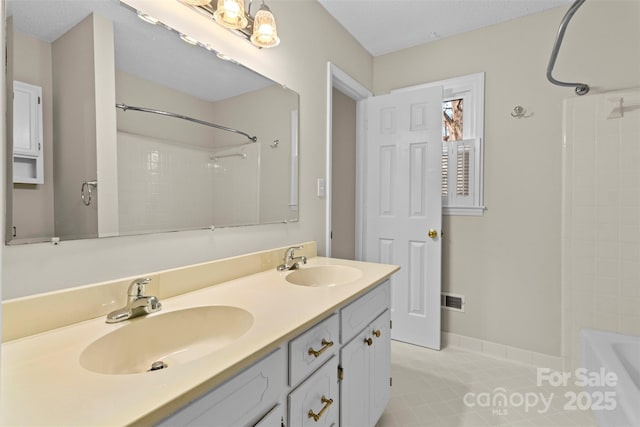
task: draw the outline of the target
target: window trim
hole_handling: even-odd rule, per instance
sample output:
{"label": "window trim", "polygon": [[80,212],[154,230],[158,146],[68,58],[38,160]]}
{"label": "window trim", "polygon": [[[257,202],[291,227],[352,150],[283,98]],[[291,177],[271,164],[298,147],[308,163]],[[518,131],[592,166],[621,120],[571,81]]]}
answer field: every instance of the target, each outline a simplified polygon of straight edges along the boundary
{"label": "window trim", "polygon": [[472,206],[445,206],[443,203],[442,214],[447,215],[482,216],[486,209],[484,203],[484,116],[485,72],[473,74],[397,89],[391,92],[397,92],[443,86],[443,101],[453,99],[464,98],[465,122],[463,129],[463,139],[477,139],[479,149],[475,160],[474,187],[474,202]]}

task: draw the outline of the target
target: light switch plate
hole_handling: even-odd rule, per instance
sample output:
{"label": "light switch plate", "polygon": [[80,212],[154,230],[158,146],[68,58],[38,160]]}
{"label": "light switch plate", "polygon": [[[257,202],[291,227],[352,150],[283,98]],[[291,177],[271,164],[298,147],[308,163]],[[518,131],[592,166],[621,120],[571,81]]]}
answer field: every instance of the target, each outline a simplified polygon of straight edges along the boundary
{"label": "light switch plate", "polygon": [[324,178],[318,178],[317,181],[317,197],[322,198],[326,197],[326,182]]}

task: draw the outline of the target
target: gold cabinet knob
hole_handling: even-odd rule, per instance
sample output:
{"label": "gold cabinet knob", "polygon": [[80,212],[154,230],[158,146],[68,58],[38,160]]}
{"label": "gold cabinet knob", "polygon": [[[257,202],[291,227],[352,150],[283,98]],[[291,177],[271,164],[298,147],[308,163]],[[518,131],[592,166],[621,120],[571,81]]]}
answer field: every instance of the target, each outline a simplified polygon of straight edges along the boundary
{"label": "gold cabinet knob", "polygon": [[381,335],[381,331],[379,330],[375,330],[371,333],[377,338],[379,338]]}
{"label": "gold cabinet knob", "polygon": [[428,234],[428,236],[432,239],[434,239],[438,237],[438,232],[434,229],[429,229]]}
{"label": "gold cabinet knob", "polygon": [[372,338],[365,338],[364,341],[368,346],[370,346],[374,343],[373,342]]}

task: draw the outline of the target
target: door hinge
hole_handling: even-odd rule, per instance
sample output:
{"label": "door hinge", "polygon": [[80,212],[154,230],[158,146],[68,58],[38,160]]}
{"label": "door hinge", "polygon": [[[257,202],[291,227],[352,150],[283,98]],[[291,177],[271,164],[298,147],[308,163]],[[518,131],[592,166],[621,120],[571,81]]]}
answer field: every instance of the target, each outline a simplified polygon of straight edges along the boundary
{"label": "door hinge", "polygon": [[41,143],[38,143],[38,151],[41,151]]}
{"label": "door hinge", "polygon": [[41,99],[39,95],[37,98],[37,101],[38,105],[41,104]]}
{"label": "door hinge", "polygon": [[390,377],[390,387],[392,387],[392,377]]}
{"label": "door hinge", "polygon": [[330,235],[330,239],[333,239],[333,233],[331,230]]}
{"label": "door hinge", "polygon": [[340,366],[338,366],[338,381],[342,381],[344,377],[344,375],[343,368]]}
{"label": "door hinge", "polygon": [[392,329],[392,320],[390,320],[390,329]]}

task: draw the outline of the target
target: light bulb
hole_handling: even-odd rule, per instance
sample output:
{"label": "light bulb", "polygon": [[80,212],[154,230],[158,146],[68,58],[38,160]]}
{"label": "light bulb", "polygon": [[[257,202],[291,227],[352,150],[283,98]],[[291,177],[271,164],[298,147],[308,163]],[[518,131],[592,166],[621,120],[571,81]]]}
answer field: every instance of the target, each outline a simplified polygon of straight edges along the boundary
{"label": "light bulb", "polygon": [[260,9],[255,16],[253,33],[251,37],[251,42],[256,46],[268,48],[277,46],[280,42],[277,32],[275,19],[269,8],[263,3]]}
{"label": "light bulb", "polygon": [[244,4],[244,0],[219,0],[217,8],[214,14],[214,18],[218,23],[227,28],[236,29],[241,29],[247,27],[248,21],[245,15]]}

